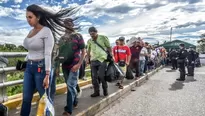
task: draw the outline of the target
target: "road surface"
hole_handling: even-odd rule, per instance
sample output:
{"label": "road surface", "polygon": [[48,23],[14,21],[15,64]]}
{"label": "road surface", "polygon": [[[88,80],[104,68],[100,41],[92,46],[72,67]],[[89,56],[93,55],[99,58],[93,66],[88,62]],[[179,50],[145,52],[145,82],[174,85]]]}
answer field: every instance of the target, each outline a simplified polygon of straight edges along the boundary
{"label": "road surface", "polygon": [[186,77],[186,81],[182,82],[176,81],[176,78],[179,77],[179,71],[170,71],[170,69],[169,68],[165,68],[158,73],[157,73],[153,76],[144,84],[137,88],[135,92],[133,92],[127,96],[126,96],[120,100],[112,107],[108,110],[106,111],[102,114],[98,114],[98,115],[105,116],[205,116],[205,67],[195,68],[195,74],[194,78],[192,77]]}

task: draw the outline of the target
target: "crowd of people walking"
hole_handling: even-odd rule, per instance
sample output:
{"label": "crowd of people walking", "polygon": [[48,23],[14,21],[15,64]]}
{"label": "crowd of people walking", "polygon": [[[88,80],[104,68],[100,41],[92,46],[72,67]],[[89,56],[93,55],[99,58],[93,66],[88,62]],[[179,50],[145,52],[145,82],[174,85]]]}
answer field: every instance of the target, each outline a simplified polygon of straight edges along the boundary
{"label": "crowd of people walking", "polygon": [[[54,14],[37,5],[31,5],[27,7],[26,16],[28,22],[33,28],[25,39],[23,45],[28,51],[27,60],[27,64],[24,75],[23,92],[23,101],[21,109],[21,116],[29,116],[31,107],[31,103],[34,91],[37,90],[41,98],[46,91],[52,101],[54,101],[54,98],[56,86],[56,78],[59,74],[61,66],[67,89],[67,94],[66,105],[64,108],[63,116],[72,116],[73,108],[78,106],[78,98],[77,94],[81,91],[78,85],[78,77],[82,78],[85,74],[84,70],[86,66],[90,66],[92,82],[94,92],[89,96],[96,97],[100,96],[100,85],[102,85],[103,95],[108,97],[109,91],[107,82],[105,78],[108,62],[113,61],[120,67],[125,74],[128,68],[130,68],[134,75],[134,79],[138,79],[147,73],[156,68],[166,64],[168,53],[165,48],[152,45],[144,40],[140,37],[134,37],[130,38],[120,37],[116,40],[116,45],[112,47],[107,36],[98,34],[97,28],[91,27],[87,30],[91,38],[85,43],[82,35],[78,33],[75,23],[75,19],[67,18],[74,13],[71,9],[66,9]],[[177,69],[176,61],[177,55],[174,49],[170,54],[170,58],[172,59],[173,69]],[[122,76],[122,77],[117,78],[116,86],[123,90],[123,81],[126,77]],[[183,65],[179,65],[182,72],[184,71]],[[64,35],[59,36],[59,32],[64,32]],[[193,62],[189,62],[190,66]]]}

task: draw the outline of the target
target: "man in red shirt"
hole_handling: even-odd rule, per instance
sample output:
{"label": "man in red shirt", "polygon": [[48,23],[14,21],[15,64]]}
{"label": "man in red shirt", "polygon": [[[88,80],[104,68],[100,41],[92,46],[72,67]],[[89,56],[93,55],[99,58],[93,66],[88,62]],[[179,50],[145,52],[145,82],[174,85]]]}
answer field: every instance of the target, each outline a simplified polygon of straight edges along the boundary
{"label": "man in red shirt", "polygon": [[[118,63],[119,66],[126,71],[126,68],[129,64],[131,58],[131,54],[130,49],[129,47],[125,45],[125,38],[123,37],[121,37],[117,40],[119,40],[119,44],[113,48],[113,53],[115,62]],[[124,78],[121,78],[119,82],[117,83],[117,87],[118,85],[120,89],[123,89],[123,87],[122,83]]]}

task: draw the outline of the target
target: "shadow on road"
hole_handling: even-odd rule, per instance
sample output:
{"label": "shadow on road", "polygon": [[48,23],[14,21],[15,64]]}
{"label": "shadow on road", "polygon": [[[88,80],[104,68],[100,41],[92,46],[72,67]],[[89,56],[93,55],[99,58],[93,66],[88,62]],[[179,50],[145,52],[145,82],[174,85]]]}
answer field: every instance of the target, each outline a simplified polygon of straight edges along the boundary
{"label": "shadow on road", "polygon": [[172,85],[171,83],[171,88],[169,88],[169,90],[174,91],[178,90],[183,89],[184,84],[182,83],[184,82],[179,81],[175,81]]}
{"label": "shadow on road", "polygon": [[176,70],[173,70],[169,69],[171,70],[166,70],[166,72],[176,72]]}
{"label": "shadow on road", "polygon": [[185,83],[194,82],[198,80],[194,79],[194,76],[187,76],[185,82]]}

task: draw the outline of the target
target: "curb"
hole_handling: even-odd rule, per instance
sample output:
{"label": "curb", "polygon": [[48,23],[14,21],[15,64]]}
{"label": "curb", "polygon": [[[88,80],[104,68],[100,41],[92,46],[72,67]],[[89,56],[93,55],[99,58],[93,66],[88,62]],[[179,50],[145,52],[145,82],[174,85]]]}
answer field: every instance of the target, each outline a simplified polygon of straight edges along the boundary
{"label": "curb", "polygon": [[138,80],[136,80],[133,82],[125,86],[124,85],[124,89],[119,90],[116,92],[103,99],[97,103],[89,107],[85,110],[84,110],[76,115],[77,116],[93,116],[100,112],[101,111],[106,107],[110,105],[109,104],[113,103],[115,101],[125,94],[133,89],[134,87],[142,85],[142,83],[146,81],[147,80],[149,80],[149,78],[161,69],[164,67],[162,66],[158,68],[153,71],[142,77]]}
{"label": "curb", "polygon": [[[21,105],[22,101],[22,93],[14,96],[9,97],[9,100],[7,102],[3,103],[3,104],[7,106],[9,110],[11,109],[15,109]],[[67,92],[67,88],[66,84],[60,84],[59,85],[58,84],[56,88],[56,92],[57,96],[59,94],[65,94],[63,93]],[[83,87],[92,83],[92,80],[88,80],[86,81],[81,81],[78,83],[80,87]],[[33,96],[32,103],[34,103],[38,101],[39,99],[39,94],[37,93],[36,92]]]}

